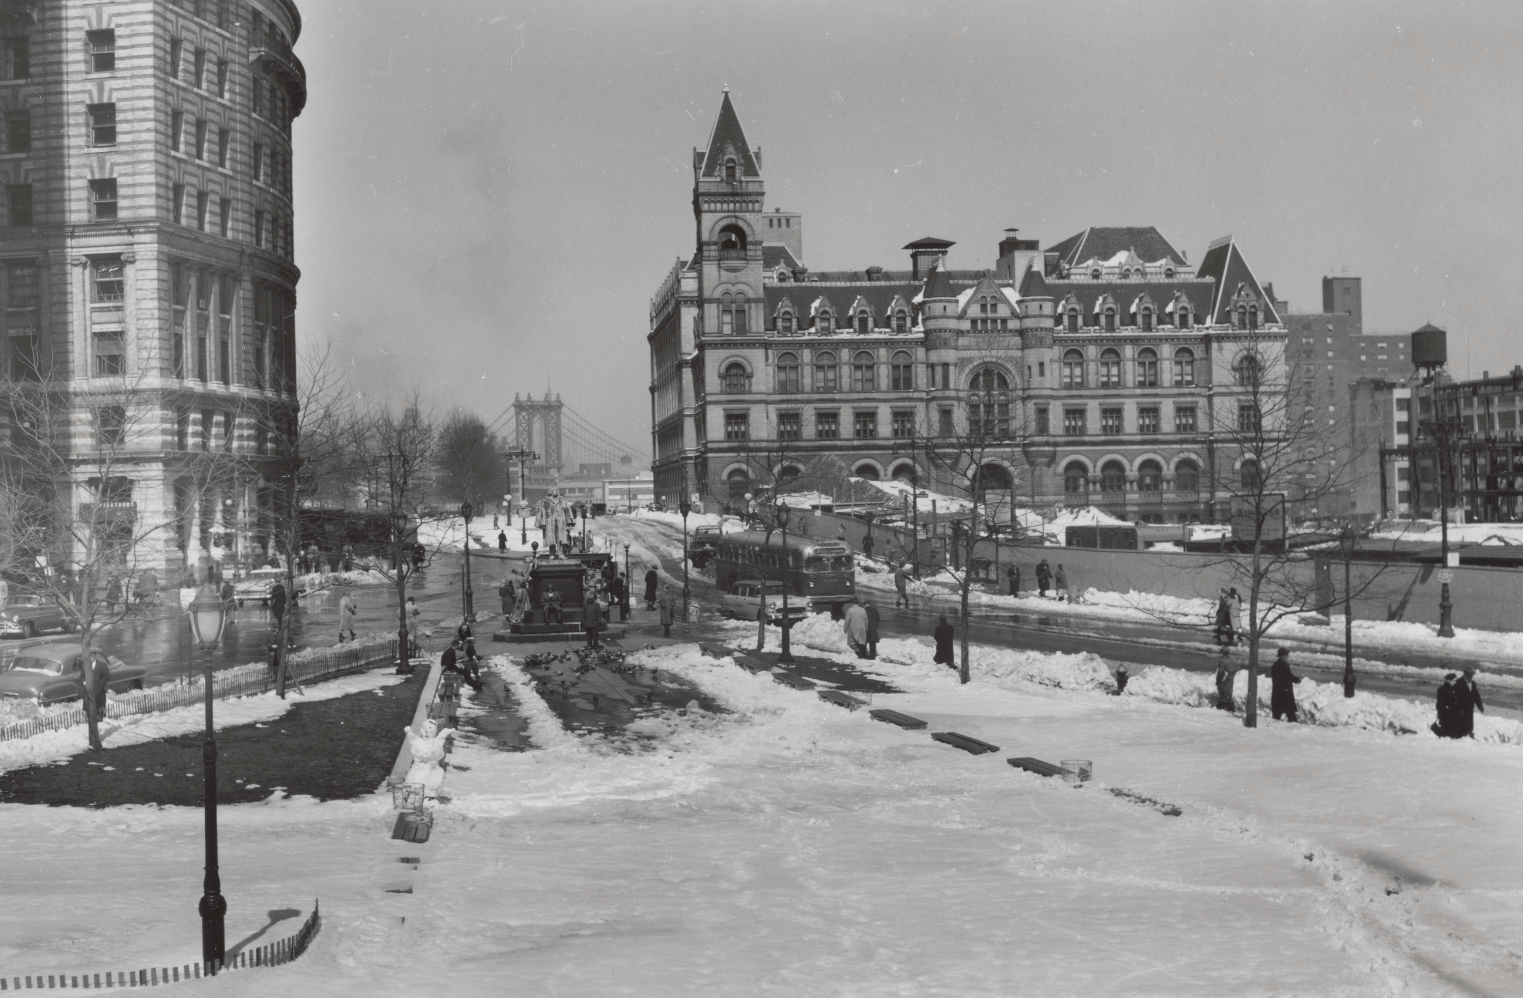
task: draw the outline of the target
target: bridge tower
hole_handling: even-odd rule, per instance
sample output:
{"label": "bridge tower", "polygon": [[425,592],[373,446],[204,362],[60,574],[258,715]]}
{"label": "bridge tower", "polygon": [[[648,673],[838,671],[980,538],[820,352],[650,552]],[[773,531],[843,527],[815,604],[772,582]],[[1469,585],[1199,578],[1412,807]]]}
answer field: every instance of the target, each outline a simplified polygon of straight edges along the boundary
{"label": "bridge tower", "polygon": [[542,399],[516,396],[513,404],[515,419],[515,446],[517,450],[534,452],[539,455],[537,462],[529,467],[525,476],[527,499],[537,499],[553,487],[562,471],[563,456],[562,433],[562,401],[558,395],[552,398],[548,390]]}

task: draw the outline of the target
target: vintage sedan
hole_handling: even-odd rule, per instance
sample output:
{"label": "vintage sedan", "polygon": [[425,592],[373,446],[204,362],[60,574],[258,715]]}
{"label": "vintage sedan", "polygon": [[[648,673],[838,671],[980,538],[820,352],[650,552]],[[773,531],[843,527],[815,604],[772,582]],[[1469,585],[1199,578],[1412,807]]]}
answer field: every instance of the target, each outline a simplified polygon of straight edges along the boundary
{"label": "vintage sedan", "polygon": [[[84,691],[84,674],[81,651],[76,642],[53,641],[22,646],[0,674],[0,697],[30,700],[40,705],[82,699]],[[144,668],[132,666],[97,650],[92,653],[98,661],[105,661],[109,669],[108,689],[118,693],[143,687]]]}
{"label": "vintage sedan", "polygon": [[15,637],[34,638],[41,631],[51,629],[73,630],[72,621],[54,602],[39,595],[18,594],[9,596],[0,612],[0,637]]}
{"label": "vintage sedan", "polygon": [[[756,620],[764,593],[769,612],[768,624],[780,624],[783,618],[783,588],[781,583],[750,579],[733,582],[729,591],[720,597],[721,611],[725,616],[746,620]],[[788,617],[795,624],[810,614],[806,599],[794,597],[788,608]]]}

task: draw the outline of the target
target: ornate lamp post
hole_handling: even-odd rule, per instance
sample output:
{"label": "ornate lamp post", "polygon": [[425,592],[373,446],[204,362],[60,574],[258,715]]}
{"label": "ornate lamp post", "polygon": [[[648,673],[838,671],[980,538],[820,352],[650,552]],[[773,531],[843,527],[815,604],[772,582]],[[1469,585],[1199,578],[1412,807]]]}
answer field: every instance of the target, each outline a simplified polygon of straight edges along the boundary
{"label": "ornate lamp post", "polygon": [[465,575],[463,591],[464,599],[464,620],[471,623],[475,622],[473,607],[473,593],[470,560],[470,545],[469,526],[473,513],[472,503],[466,502],[460,506],[460,511],[465,527],[465,541],[464,546],[465,558],[464,567]]}
{"label": "ornate lamp post", "polygon": [[688,568],[688,534],[687,519],[691,511],[691,505],[685,495],[679,504],[679,509],[683,522],[683,596],[685,603],[690,597],[690,592]]}
{"label": "ornate lamp post", "polygon": [[791,663],[795,660],[792,655],[790,642],[791,620],[789,612],[789,550],[787,542],[787,530],[791,509],[784,503],[778,502],[775,507],[776,520],[782,531],[782,582],[783,594],[781,651],[778,659],[779,663]]}
{"label": "ornate lamp post", "polygon": [[1343,681],[1345,697],[1352,698],[1355,693],[1355,675],[1353,666],[1350,564],[1355,544],[1355,535],[1353,529],[1346,525],[1339,533],[1339,549],[1344,561],[1345,575],[1344,605],[1345,615],[1345,667]]}
{"label": "ornate lamp post", "polygon": [[221,892],[218,858],[217,821],[216,743],[214,734],[212,654],[220,638],[226,619],[224,604],[216,589],[209,584],[201,587],[189,608],[190,623],[194,637],[206,653],[204,678],[206,735],[203,749],[205,834],[205,872],[202,897],[198,906],[203,928],[202,959],[216,971],[225,959],[224,919],[228,906]]}

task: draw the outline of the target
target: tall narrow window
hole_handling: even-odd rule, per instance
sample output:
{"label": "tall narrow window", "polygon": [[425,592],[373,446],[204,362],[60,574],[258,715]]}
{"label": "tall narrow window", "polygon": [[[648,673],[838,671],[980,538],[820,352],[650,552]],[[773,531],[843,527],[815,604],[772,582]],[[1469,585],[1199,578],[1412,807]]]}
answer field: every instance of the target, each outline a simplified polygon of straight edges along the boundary
{"label": "tall narrow window", "polygon": [[266,213],[261,210],[256,210],[254,214],[254,244],[258,247],[265,247],[265,235]]}
{"label": "tall narrow window", "polygon": [[837,391],[839,386],[837,360],[835,355],[830,352],[819,352],[814,355],[814,390],[821,392],[832,392]]}
{"label": "tall narrow window", "polygon": [[26,153],[31,151],[31,117],[30,108],[9,110],[5,115],[5,152],[13,154]]}
{"label": "tall narrow window", "polygon": [[229,236],[230,232],[230,226],[232,202],[230,198],[221,198],[219,202],[219,210],[218,229],[219,235],[225,238]]}
{"label": "tall narrow window", "polygon": [[1177,328],[1184,329],[1188,329],[1192,328],[1192,319],[1190,310],[1188,306],[1181,306],[1176,309],[1175,316],[1175,324]]}
{"label": "tall narrow window", "polygon": [[29,79],[30,48],[28,36],[14,36],[0,39],[0,78],[11,80]]}
{"label": "tall narrow window", "polygon": [[1174,352],[1174,385],[1184,387],[1189,387],[1195,385],[1195,356],[1191,348],[1181,347]]}
{"label": "tall narrow window", "polygon": [[251,101],[253,114],[261,116],[265,115],[265,82],[256,75],[252,79]]}
{"label": "tall narrow window", "polygon": [[860,334],[869,334],[872,330],[872,320],[869,312],[865,310],[861,310],[857,313],[856,322],[856,331]]}
{"label": "tall narrow window", "polygon": [[900,309],[895,312],[894,321],[894,332],[899,334],[908,333],[908,314],[904,309]]}
{"label": "tall narrow window", "polygon": [[90,54],[90,65],[92,73],[105,73],[114,71],[116,62],[115,49],[115,29],[87,30],[86,36]]}
{"label": "tall narrow window", "polygon": [[171,152],[180,152],[182,147],[182,136],[184,124],[184,110],[175,109],[171,111],[171,116],[169,140],[169,144]]}
{"label": "tall narrow window", "polygon": [[252,148],[252,166],[253,180],[256,182],[263,182],[264,178],[264,172],[265,146],[260,143],[255,143]]}
{"label": "tall narrow window", "polygon": [[96,413],[98,444],[102,447],[120,446],[124,441],[126,426],[126,407],[115,405],[106,405],[100,407]]}
{"label": "tall narrow window", "polygon": [[1067,332],[1072,333],[1078,333],[1081,327],[1081,323],[1079,310],[1075,307],[1070,307],[1067,312],[1065,318],[1065,327]]}
{"label": "tall narrow window", "polygon": [[822,309],[816,319],[816,331],[823,334],[830,334],[834,332],[833,314],[827,309]]}
{"label": "tall narrow window", "polygon": [[193,66],[193,84],[196,89],[204,89],[205,73],[207,61],[207,51],[203,48],[197,48],[194,53]]}
{"label": "tall narrow window", "polygon": [[911,391],[915,389],[914,378],[914,367],[911,355],[905,351],[899,351],[894,353],[890,359],[890,365],[891,391]]}
{"label": "tall narrow window", "polygon": [[118,195],[116,179],[89,180],[93,221],[115,221],[118,217]]}
{"label": "tall narrow window", "polygon": [[1144,348],[1137,353],[1136,365],[1137,387],[1156,387],[1159,383],[1158,359],[1156,351],[1151,348]]}
{"label": "tall narrow window", "polygon": [[217,97],[226,99],[227,93],[228,65],[227,59],[219,59],[217,64],[216,77],[216,93]]}
{"label": "tall narrow window", "polygon": [[253,387],[260,390],[267,388],[267,346],[269,338],[270,307],[268,289],[256,286],[253,297],[254,325],[254,337],[252,345]]}
{"label": "tall narrow window", "polygon": [[196,120],[193,156],[198,160],[204,160],[205,156],[209,123],[205,118]]}
{"label": "tall narrow window", "polygon": [[794,331],[794,317],[791,311],[784,310],[778,314],[778,332],[782,335],[792,335]]}
{"label": "tall narrow window", "polygon": [[973,437],[986,440],[1008,438],[1010,434],[1010,410],[1009,379],[1004,373],[992,368],[984,368],[974,374],[970,382],[969,411],[969,432]]}
{"label": "tall narrow window", "polygon": [[124,334],[121,330],[115,331],[99,331],[94,333],[94,374],[98,377],[122,376],[125,372]]}
{"label": "tall narrow window", "polygon": [[938,432],[941,437],[947,438],[955,436],[955,417],[953,408],[944,407],[939,409],[938,418]]}
{"label": "tall narrow window", "polygon": [[12,227],[29,227],[33,225],[33,211],[32,184],[17,184],[7,186],[8,214],[8,225]]}
{"label": "tall narrow window", "polygon": [[1046,436],[1050,434],[1050,411],[1048,406],[1037,406],[1035,410],[1035,433],[1039,436]]}
{"label": "tall narrow window", "polygon": [[202,231],[206,231],[210,196],[208,192],[202,191],[197,193],[196,210],[196,227]]}
{"label": "tall narrow window", "polygon": [[228,156],[231,134],[231,130],[223,126],[218,129],[217,164],[218,168],[226,168],[228,163]]}
{"label": "tall narrow window", "polygon": [[185,184],[173,184],[172,191],[171,220],[176,224],[183,224],[185,193]]}
{"label": "tall narrow window", "polygon": [[857,392],[871,392],[876,391],[876,367],[874,355],[868,351],[859,351],[853,356],[851,390]]}
{"label": "tall narrow window", "polygon": [[221,447],[224,452],[232,452],[236,427],[235,415],[230,411],[223,411],[220,418],[222,429]]}
{"label": "tall narrow window", "polygon": [[217,301],[218,325],[218,380],[225,384],[232,384],[232,351],[231,334],[234,288],[234,283],[231,275],[223,274],[218,276]]}
{"label": "tall narrow window", "polygon": [[801,372],[798,355],[792,352],[779,353],[777,360],[777,391],[781,393],[796,393],[802,390],[801,379]]}
{"label": "tall narrow window", "polygon": [[1099,370],[1100,388],[1120,388],[1122,383],[1121,372],[1121,360],[1119,352],[1113,348],[1108,348],[1101,352]]}
{"label": "tall narrow window", "polygon": [[116,103],[88,104],[87,111],[90,121],[92,146],[115,146],[117,139],[116,114]]}
{"label": "tall narrow window", "polygon": [[181,75],[181,65],[183,54],[183,39],[174,38],[170,40],[168,56],[168,72],[171,79],[179,79]]}
{"label": "tall narrow window", "polygon": [[1062,360],[1062,386],[1066,388],[1085,388],[1084,361],[1082,351],[1075,349],[1070,349],[1064,353]]}
{"label": "tall narrow window", "polygon": [[214,410],[207,409],[201,412],[200,431],[200,450],[204,452],[211,450],[211,445],[214,433],[214,427],[216,414]]}

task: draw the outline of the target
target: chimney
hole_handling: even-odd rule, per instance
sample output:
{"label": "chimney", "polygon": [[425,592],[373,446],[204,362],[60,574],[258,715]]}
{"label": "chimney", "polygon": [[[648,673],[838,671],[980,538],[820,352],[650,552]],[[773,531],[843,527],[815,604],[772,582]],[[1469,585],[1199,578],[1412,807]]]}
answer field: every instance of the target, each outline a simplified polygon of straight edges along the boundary
{"label": "chimney", "polygon": [[1018,283],[1022,278],[1028,268],[1041,258],[1038,240],[1023,240],[1018,238],[1018,228],[1006,228],[1004,232],[1004,237],[998,245],[998,257],[994,272],[996,279]]}
{"label": "chimney", "polygon": [[945,268],[944,259],[949,248],[956,244],[952,241],[931,237],[926,237],[903,246],[903,249],[910,250],[912,262],[912,281],[923,281],[933,266],[939,263]]}
{"label": "chimney", "polygon": [[878,266],[871,266],[866,269],[866,278],[868,282],[880,282],[884,269]]}

